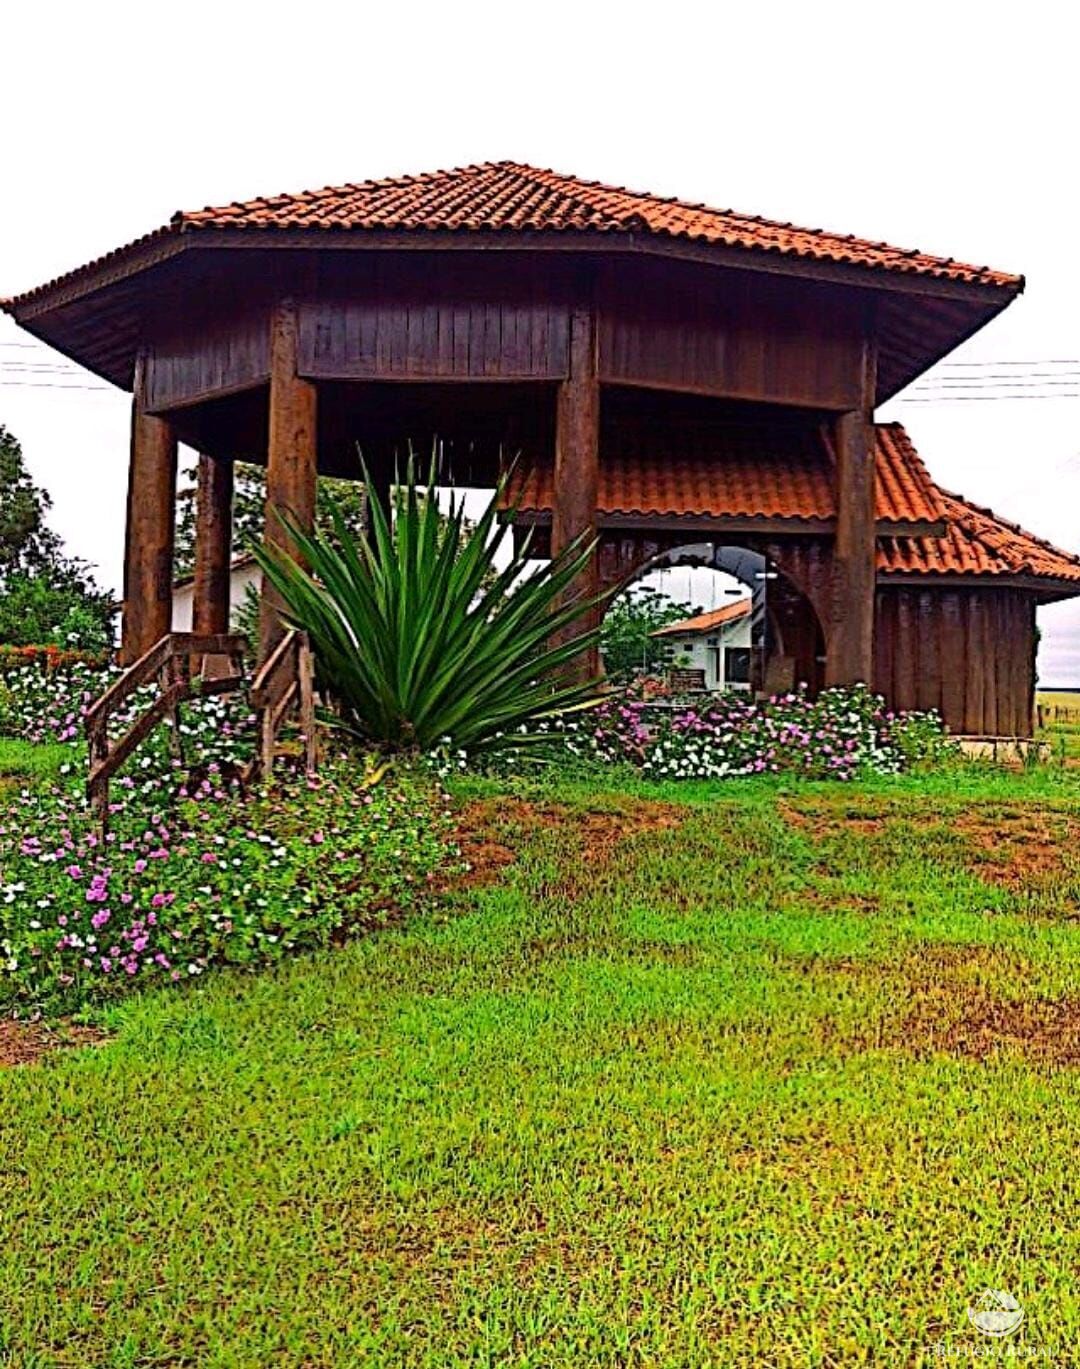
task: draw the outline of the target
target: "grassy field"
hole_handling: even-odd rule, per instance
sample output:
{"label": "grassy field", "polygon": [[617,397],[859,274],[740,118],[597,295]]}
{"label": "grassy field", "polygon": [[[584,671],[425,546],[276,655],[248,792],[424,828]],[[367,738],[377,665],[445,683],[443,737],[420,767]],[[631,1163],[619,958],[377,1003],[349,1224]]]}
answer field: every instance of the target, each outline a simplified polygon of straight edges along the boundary
{"label": "grassy field", "polygon": [[1052,1363],[1073,1363],[1080,1338],[1077,1135],[1080,1124],[1080,774],[1056,769],[1009,775],[976,770],[850,787],[764,783],[656,788],[460,789],[469,849],[487,874],[457,891],[442,914],[261,976],[219,975],[190,992],[143,997],[114,1012],[110,1042],[0,1074],[0,1364],[16,1366],[629,1366],[909,1364],[996,1347],[969,1326],[964,1310],[986,1287],[1011,1290],[1027,1312],[1014,1343]]}
{"label": "grassy field", "polygon": [[1037,698],[1039,704],[1045,711],[1046,725],[1040,734],[1041,739],[1050,743],[1054,757],[1067,763],[1080,765],[1080,693],[1039,691]]}

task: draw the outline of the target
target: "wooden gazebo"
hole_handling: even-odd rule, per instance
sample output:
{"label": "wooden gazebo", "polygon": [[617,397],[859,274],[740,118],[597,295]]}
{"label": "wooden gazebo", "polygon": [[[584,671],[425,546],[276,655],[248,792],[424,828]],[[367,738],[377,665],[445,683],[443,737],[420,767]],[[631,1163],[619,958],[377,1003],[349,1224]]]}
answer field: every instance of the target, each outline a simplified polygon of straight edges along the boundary
{"label": "wooden gazebo", "polygon": [[[936,703],[956,730],[1018,734],[1029,731],[1035,602],[1080,591],[1078,563],[1004,525],[937,490],[900,429],[874,427],[874,409],[990,320],[1022,290],[1022,278],[871,242],[621,190],[507,162],[256,200],[184,214],[125,248],[5,303],[22,327],[133,395],[122,652],[132,662],[169,632],[177,440],[200,451],[194,631],[227,631],[233,460],[266,463],[268,505],[311,521],[317,473],[357,475],[359,450],[383,489],[406,448],[442,448],[448,481],[491,486],[506,455],[521,452],[522,518],[540,524],[556,549],[588,529],[603,538],[588,583],[625,578],[678,539],[750,544],[767,555],[784,581],[774,607],[792,672],[817,684],[876,680],[897,703]],[[280,635],[274,603],[263,596],[263,654]],[[267,518],[267,537],[285,537],[277,519]]]}

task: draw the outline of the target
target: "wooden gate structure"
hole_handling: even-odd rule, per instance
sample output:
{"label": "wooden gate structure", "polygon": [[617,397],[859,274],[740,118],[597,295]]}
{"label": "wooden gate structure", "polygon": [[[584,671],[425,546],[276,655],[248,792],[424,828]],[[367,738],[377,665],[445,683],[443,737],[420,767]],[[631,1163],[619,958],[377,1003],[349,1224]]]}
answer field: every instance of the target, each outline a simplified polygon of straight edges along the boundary
{"label": "wooden gate structure", "polygon": [[[317,474],[358,475],[358,448],[383,494],[404,451],[442,448],[446,483],[491,487],[507,454],[519,453],[527,497],[520,508],[557,550],[581,532],[596,531],[601,547],[584,575],[585,588],[624,578],[659,548],[702,538],[760,548],[813,607],[823,641],[821,683],[876,682],[896,705],[939,706],[955,731],[1025,735],[1031,727],[1036,604],[1080,592],[1080,561],[937,489],[901,429],[874,426],[874,410],[1007,307],[1024,287],[1021,277],[876,243],[609,187],[506,161],[179,213],[160,230],[3,305],[26,330],[133,395],[122,652],[133,663],[170,631],[177,441],[199,450],[194,632],[227,633],[233,461],[265,463],[268,506],[311,524]],[[283,633],[272,591],[263,586],[262,660],[270,658]],[[266,537],[288,544],[282,523],[269,516]],[[791,653],[793,672],[812,649],[805,643]]]}

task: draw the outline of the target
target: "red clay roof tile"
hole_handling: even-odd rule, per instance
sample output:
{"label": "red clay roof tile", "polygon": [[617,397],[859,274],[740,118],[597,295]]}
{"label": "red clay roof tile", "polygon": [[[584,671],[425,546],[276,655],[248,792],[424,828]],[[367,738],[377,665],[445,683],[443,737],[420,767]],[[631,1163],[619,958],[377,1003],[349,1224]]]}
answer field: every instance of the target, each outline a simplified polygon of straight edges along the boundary
{"label": "red clay roof tile", "polygon": [[764,218],[624,189],[514,162],[503,161],[270,197],[175,215],[172,225],[181,229],[224,228],[475,230],[642,232],[725,246],[999,286],[1017,286],[1021,278],[1006,273],[821,229],[809,229]]}
{"label": "red clay roof tile", "polygon": [[271,196],[175,214],[169,224],[98,260],[5,302],[10,309],[156,238],[196,231],[233,230],[278,230],[632,233],[695,241],[710,245],[994,287],[1023,288],[1022,276],[822,229],[805,228],[756,216],[624,189],[510,161],[503,161]]}
{"label": "red clay roof tile", "polygon": [[1017,577],[1052,580],[1080,586],[1080,555],[1067,552],[959,496],[941,491],[946,521],[945,537],[884,537],[878,542],[878,572],[885,575],[916,575]]}
{"label": "red clay roof tile", "polygon": [[[732,425],[646,434],[642,447],[607,450],[601,463],[597,505],[602,516],[777,518],[822,521],[834,519],[833,458],[827,442],[818,431],[794,426]],[[944,514],[939,493],[903,428],[897,423],[876,427],[877,518],[888,523],[940,523]],[[550,512],[553,498],[552,464],[538,462],[525,472],[513,491],[523,513]]]}
{"label": "red clay roof tile", "polygon": [[749,615],[752,608],[751,598],[747,597],[711,611],[683,619],[655,630],[650,635],[654,637],[686,633],[703,633],[714,629],[726,623],[737,621]]}
{"label": "red clay roof tile", "polygon": [[[828,444],[802,434],[802,447],[793,446],[793,432],[743,427],[727,431],[719,451],[714,434],[708,452],[677,453],[654,447],[650,454],[608,455],[601,464],[598,505],[601,516],[682,517],[774,517],[816,521],[835,517]],[[1080,588],[1080,555],[1065,551],[984,509],[936,486],[901,424],[876,425],[877,509],[878,524],[926,522],[944,523],[944,536],[896,535],[885,529],[878,541],[877,565],[880,576],[921,576],[1030,578]],[[517,487],[523,513],[549,513],[552,501],[551,464],[538,464],[523,474]]]}

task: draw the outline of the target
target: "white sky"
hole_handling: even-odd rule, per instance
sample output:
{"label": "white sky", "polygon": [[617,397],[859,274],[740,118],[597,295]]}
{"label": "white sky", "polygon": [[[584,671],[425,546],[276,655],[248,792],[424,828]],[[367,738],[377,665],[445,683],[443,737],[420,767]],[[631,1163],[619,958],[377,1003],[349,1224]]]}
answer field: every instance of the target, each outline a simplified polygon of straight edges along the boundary
{"label": "white sky", "polygon": [[[856,3],[631,6],[607,3],[343,5],[97,3],[85,6],[22,2],[2,9],[4,132],[0,141],[0,294],[18,293],[157,227],[177,209],[384,175],[507,157],[640,189],[880,239],[1027,274],[1028,293],[949,360],[1080,359],[1080,248],[1076,239],[1077,14],[1064,4],[909,3],[900,9]],[[1080,398],[890,406],[878,417],[903,419],[937,480],[1068,548],[1080,548]],[[33,473],[53,493],[56,529],[116,587],[120,578],[129,401],[120,393],[42,388],[53,377],[9,368],[38,354],[4,345],[26,339],[6,318],[0,325],[0,419],[21,438]],[[1043,610],[1042,682],[1080,685],[1080,605]]]}

